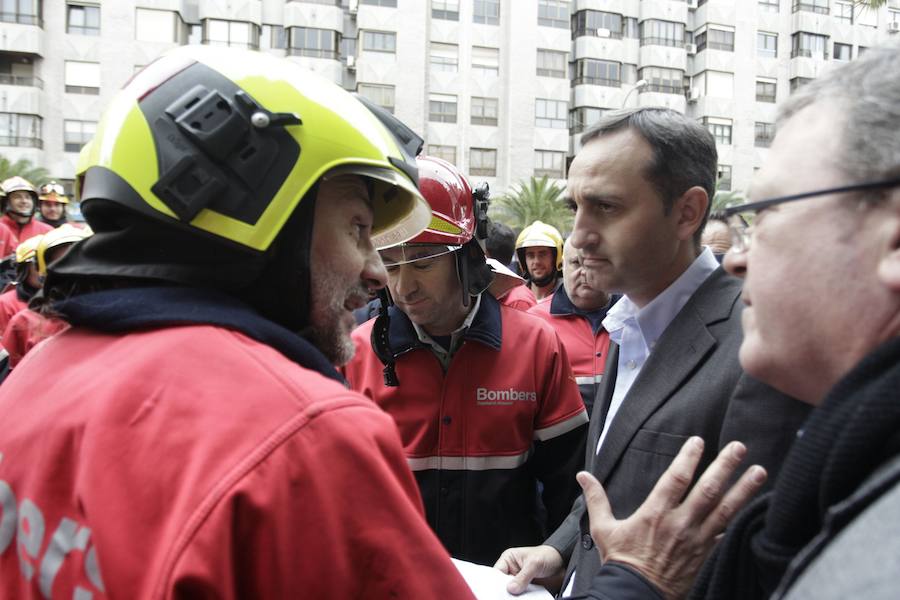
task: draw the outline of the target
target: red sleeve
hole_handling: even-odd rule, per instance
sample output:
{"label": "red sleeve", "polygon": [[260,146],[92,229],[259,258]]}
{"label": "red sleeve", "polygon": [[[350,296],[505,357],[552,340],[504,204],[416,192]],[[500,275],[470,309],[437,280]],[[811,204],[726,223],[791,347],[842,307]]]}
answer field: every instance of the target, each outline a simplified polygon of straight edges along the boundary
{"label": "red sleeve", "polygon": [[172,597],[269,598],[425,598],[472,599],[471,592],[424,519],[418,488],[407,466],[397,430],[391,418],[374,406],[361,406],[358,397],[349,396],[316,415],[245,476],[211,512],[176,563],[169,588]]}

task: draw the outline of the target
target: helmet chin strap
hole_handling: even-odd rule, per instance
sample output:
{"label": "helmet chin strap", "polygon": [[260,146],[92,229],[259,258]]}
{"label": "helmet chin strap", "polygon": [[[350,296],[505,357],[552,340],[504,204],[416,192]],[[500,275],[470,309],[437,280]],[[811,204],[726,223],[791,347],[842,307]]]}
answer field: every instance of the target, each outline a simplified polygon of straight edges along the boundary
{"label": "helmet chin strap", "polygon": [[33,209],[30,213],[25,213],[13,210],[14,209],[9,208],[6,212],[8,213],[6,214],[14,215],[22,217],[29,217],[27,218],[33,217],[35,213]]}
{"label": "helmet chin strap", "polygon": [[548,285],[556,278],[556,272],[551,272],[550,274],[544,277],[539,279],[532,277],[530,282],[539,287],[544,287]]}

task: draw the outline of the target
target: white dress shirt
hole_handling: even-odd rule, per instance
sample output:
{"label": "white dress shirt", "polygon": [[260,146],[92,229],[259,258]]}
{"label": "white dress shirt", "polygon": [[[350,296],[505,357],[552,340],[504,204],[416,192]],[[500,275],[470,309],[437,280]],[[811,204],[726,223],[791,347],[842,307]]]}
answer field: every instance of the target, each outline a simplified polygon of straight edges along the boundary
{"label": "white dress shirt", "polygon": [[603,322],[603,326],[609,333],[611,340],[619,345],[618,365],[614,390],[596,451],[599,452],[615,416],[659,338],[695,292],[719,265],[712,252],[707,246],[703,251],[673,283],[640,310],[626,294],[611,308]]}

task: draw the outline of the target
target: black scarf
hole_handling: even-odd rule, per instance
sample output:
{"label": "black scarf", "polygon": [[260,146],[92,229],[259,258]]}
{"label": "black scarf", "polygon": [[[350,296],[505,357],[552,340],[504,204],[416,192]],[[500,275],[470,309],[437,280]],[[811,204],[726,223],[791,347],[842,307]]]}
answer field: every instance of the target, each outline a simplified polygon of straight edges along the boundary
{"label": "black scarf", "polygon": [[707,562],[691,594],[692,599],[764,599],[772,594],[792,560],[821,529],[829,508],[847,498],[880,466],[900,452],[900,337],[885,343],[862,361],[829,392],[821,406],[812,412],[799,439],[793,445],[771,492],[757,499],[742,512],[728,530],[713,556]]}

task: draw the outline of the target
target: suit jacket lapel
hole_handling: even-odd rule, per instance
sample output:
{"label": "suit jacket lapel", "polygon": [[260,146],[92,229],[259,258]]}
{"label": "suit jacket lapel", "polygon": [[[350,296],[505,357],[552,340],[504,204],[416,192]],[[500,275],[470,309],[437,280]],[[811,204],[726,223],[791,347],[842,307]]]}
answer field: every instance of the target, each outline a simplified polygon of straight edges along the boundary
{"label": "suit jacket lapel", "polygon": [[594,401],[594,406],[588,432],[586,452],[585,468],[592,472],[594,460],[596,456],[596,447],[604,424],[610,401],[614,391],[617,371],[619,348],[618,344],[611,342],[608,351],[602,380]]}
{"label": "suit jacket lapel", "polygon": [[[720,268],[710,276],[685,305],[659,339],[617,413],[605,440],[601,451],[594,461],[592,471],[601,482],[605,480],[640,427],[698,368],[703,360],[716,346],[716,340],[709,332],[707,326],[728,317],[737,299],[741,286],[740,282],[729,277]],[[592,438],[594,451],[602,426]]]}

